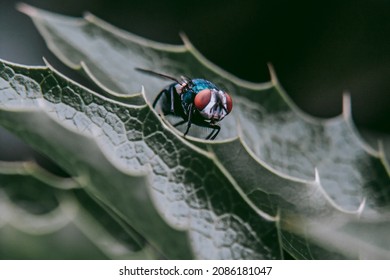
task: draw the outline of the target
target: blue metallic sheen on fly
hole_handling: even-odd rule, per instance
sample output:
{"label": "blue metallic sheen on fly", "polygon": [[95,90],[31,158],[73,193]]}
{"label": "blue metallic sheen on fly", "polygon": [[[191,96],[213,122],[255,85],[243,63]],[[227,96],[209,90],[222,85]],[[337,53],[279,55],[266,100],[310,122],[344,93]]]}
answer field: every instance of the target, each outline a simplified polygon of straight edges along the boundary
{"label": "blue metallic sheen on fly", "polygon": [[193,85],[192,85],[191,89],[184,92],[183,95],[182,100],[186,103],[188,104],[193,103],[196,94],[205,89],[212,89],[219,90],[216,85],[215,85],[209,81],[204,79],[192,79],[191,81]]}
{"label": "blue metallic sheen on fly", "polygon": [[220,130],[219,122],[232,111],[232,99],[229,94],[219,89],[216,85],[205,79],[193,79],[182,76],[180,80],[167,75],[144,69],[136,68],[136,70],[146,73],[173,80],[176,82],[166,87],[158,94],[153,103],[154,109],[158,103],[161,110],[164,115],[175,115],[184,119],[173,126],[178,126],[187,123],[187,127],[184,136],[186,136],[192,124],[213,129],[206,139],[215,139]]}

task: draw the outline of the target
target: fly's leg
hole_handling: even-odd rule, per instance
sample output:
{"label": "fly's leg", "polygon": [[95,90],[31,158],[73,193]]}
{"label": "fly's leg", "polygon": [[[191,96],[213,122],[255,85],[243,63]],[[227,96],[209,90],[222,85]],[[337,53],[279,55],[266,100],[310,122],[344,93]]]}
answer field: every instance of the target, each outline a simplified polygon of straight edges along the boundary
{"label": "fly's leg", "polygon": [[[204,139],[209,140],[214,140],[219,133],[221,129],[219,125],[211,125],[205,122],[206,123],[199,124],[199,125],[204,127],[211,128],[212,130],[210,134]],[[191,125],[191,124],[190,120],[184,120],[172,125],[175,127],[179,126],[187,122],[188,123],[186,131],[184,134],[184,136],[187,134]]]}
{"label": "fly's leg", "polygon": [[175,127],[176,127],[188,122],[187,120],[183,120],[181,121],[180,121],[173,125]]}
{"label": "fly's leg", "polygon": [[175,95],[174,88],[175,87],[171,86],[170,87],[163,90],[158,94],[154,101],[152,105],[154,109],[156,107],[158,102],[160,101],[162,97],[165,97],[165,100],[164,100],[162,105],[161,106],[162,110],[165,115],[170,114],[175,114]]}
{"label": "fly's leg", "polygon": [[205,138],[206,140],[211,139],[209,140],[214,140],[219,133],[221,128],[220,127],[219,125],[209,125],[211,126],[207,126],[213,129],[211,133]]}
{"label": "fly's leg", "polygon": [[171,103],[171,113],[175,113],[174,106],[174,87],[172,86],[170,86],[170,91],[171,101],[170,99]]}
{"label": "fly's leg", "polygon": [[164,94],[168,93],[166,92],[168,91],[164,89],[164,90],[161,91],[157,96],[154,101],[152,105],[153,107],[154,108],[155,108],[158,102],[163,95]]}
{"label": "fly's leg", "polygon": [[192,111],[193,111],[192,107],[192,103],[188,108],[188,119],[183,119],[185,120],[180,121],[173,125],[175,127],[179,126],[185,123],[187,123],[187,127],[185,133],[184,132],[184,137],[186,136],[189,131],[190,128],[192,123],[191,119],[192,115]]}
{"label": "fly's leg", "polygon": [[184,134],[184,138],[186,136],[190,128],[192,123],[191,118],[192,118],[193,104],[190,104],[188,108],[188,117],[187,128]]}

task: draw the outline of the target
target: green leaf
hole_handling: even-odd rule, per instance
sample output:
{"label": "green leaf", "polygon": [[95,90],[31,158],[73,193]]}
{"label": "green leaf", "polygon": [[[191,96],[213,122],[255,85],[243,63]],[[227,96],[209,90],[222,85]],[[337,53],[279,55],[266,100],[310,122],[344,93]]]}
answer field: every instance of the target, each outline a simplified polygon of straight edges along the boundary
{"label": "green leaf", "polygon": [[169,258],[280,258],[279,244],[274,242],[277,233],[274,223],[258,216],[254,210],[248,206],[232,186],[226,175],[221,172],[211,155],[185,142],[162,124],[158,117],[147,105],[137,106],[120,103],[100,96],[70,81],[50,68],[26,68],[3,62],[0,67],[0,109],[1,124],[23,138],[35,148],[50,156],[71,175],[89,193],[138,231],[154,247],[163,255]]}
{"label": "green leaf", "polygon": [[[352,124],[349,97],[345,96],[342,116],[327,120],[314,119],[300,111],[284,93],[271,67],[271,83],[254,84],[240,80],[213,65],[200,55],[184,36],[184,46],[171,46],[152,42],[114,28],[89,14],[83,19],[76,19],[53,14],[24,5],[19,8],[31,16],[52,51],[67,65],[82,70],[106,92],[106,98],[82,87],[62,76],[51,68],[27,68],[4,62],[0,72],[0,123],[52,158],[76,179],[77,183],[116,216],[136,230],[154,248],[167,258],[283,258],[283,249],[295,258],[390,258],[390,245],[387,241],[389,216],[390,187],[389,169],[382,149],[376,150],[363,142]],[[223,120],[219,141],[211,142],[199,140],[209,133],[203,129],[191,128],[191,137],[184,138],[167,121],[158,117],[149,104],[166,83],[160,79],[135,71],[136,66],[175,76],[204,77],[216,83],[233,95],[234,104],[233,113]]]}
{"label": "green leaf", "polygon": [[[271,70],[272,82],[264,84],[253,84],[238,79],[211,64],[197,52],[187,38],[183,36],[184,46],[173,46],[152,42],[117,29],[89,14],[82,19],[60,16],[27,6],[22,6],[21,10],[30,15],[46,41],[49,47],[63,62],[72,67],[82,69],[95,81],[110,92],[117,91],[123,96],[140,90],[142,84],[145,88],[145,93],[149,103],[164,86],[164,82],[160,79],[137,72],[134,67],[152,69],[177,77],[184,74],[190,77],[204,77],[217,83],[231,92],[234,98],[234,109],[232,115],[223,120],[220,140],[227,139],[240,135],[241,140],[253,156],[278,172],[305,180],[314,180],[316,168],[323,187],[330,197],[340,207],[348,211],[356,211],[364,200],[372,208],[388,205],[390,198],[389,187],[381,197],[382,203],[377,198],[377,186],[390,186],[387,173],[382,163],[383,157],[381,153],[367,146],[356,132],[352,122],[349,97],[345,95],[342,115],[330,120],[318,120],[303,113],[294,105],[284,92],[274,74]],[[203,139],[207,131],[192,129],[193,135]],[[224,154],[219,155],[223,159]]]}

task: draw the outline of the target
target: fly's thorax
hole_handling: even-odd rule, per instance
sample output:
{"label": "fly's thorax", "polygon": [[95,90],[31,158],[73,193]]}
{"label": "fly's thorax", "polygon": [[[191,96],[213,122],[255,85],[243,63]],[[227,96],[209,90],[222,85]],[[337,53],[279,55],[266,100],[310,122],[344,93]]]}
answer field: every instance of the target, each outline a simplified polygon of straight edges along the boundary
{"label": "fly's thorax", "polygon": [[191,90],[189,90],[182,92],[181,95],[180,94],[183,106],[183,107],[187,108],[192,104],[193,104],[194,99],[196,95],[196,93],[195,92]]}

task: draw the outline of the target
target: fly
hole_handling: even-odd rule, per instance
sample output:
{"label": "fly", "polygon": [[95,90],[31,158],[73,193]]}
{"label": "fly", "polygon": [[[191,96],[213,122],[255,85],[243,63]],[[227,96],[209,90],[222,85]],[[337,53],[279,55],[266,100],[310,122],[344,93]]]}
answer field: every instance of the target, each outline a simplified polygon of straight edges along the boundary
{"label": "fly", "polygon": [[161,77],[167,79],[173,80],[174,82],[162,90],[156,97],[153,103],[153,109],[159,104],[164,115],[173,115],[181,117],[182,120],[174,125],[174,127],[187,123],[186,131],[183,136],[186,136],[192,124],[213,129],[211,133],[205,138],[212,140],[216,138],[221,128],[218,122],[231,112],[233,104],[230,95],[224,91],[219,89],[215,84],[207,80],[198,78],[193,79],[183,76],[178,79],[167,75],[144,69],[136,68],[136,70],[149,74]]}

